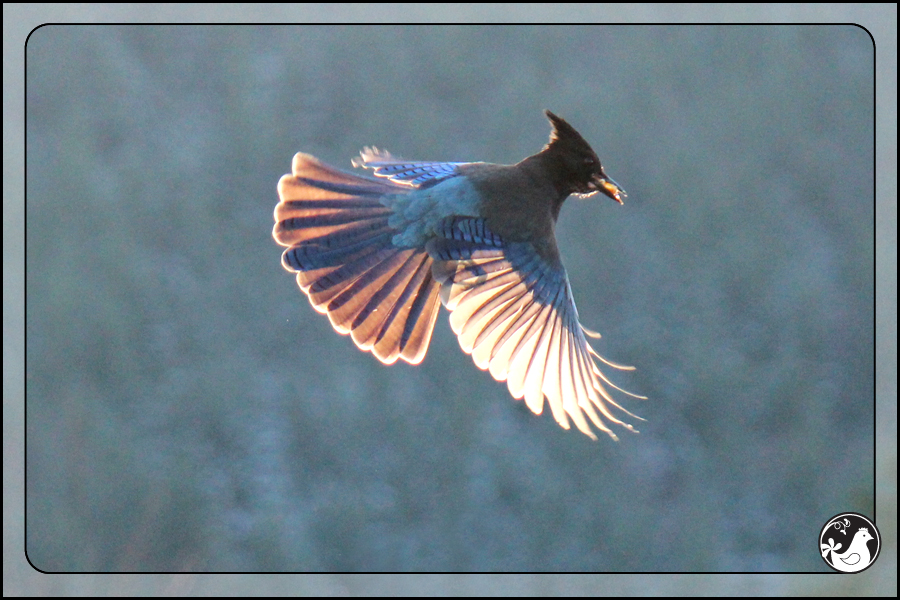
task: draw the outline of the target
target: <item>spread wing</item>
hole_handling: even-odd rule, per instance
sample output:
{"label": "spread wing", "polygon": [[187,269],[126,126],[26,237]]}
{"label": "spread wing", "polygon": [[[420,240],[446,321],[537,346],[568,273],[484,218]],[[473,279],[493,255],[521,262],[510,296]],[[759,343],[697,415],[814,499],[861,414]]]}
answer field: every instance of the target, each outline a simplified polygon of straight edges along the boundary
{"label": "spread wing", "polygon": [[385,177],[398,184],[424,189],[432,186],[446,179],[456,176],[458,166],[471,163],[451,162],[437,162],[411,161],[396,157],[385,151],[367,147],[360,154],[360,158],[352,160],[354,166],[373,169],[373,174],[378,177]]}
{"label": "spread wing", "polygon": [[523,398],[533,413],[541,414],[545,397],[555,419],[566,430],[571,419],[580,431],[596,440],[588,421],[617,440],[607,423],[614,423],[632,431],[636,430],[613,414],[612,407],[639,419],[616,403],[606,385],[638,398],[611,383],[595,365],[594,356],[616,369],[633,369],[604,361],[588,344],[575,307],[565,271],[561,263],[545,260],[530,243],[507,243],[488,229],[483,219],[451,216],[440,223],[437,236],[428,243],[427,250],[434,262],[432,269],[435,278],[441,285],[441,301],[452,312],[450,322],[464,351],[472,355],[475,364],[499,381],[506,381],[510,392],[517,399]]}

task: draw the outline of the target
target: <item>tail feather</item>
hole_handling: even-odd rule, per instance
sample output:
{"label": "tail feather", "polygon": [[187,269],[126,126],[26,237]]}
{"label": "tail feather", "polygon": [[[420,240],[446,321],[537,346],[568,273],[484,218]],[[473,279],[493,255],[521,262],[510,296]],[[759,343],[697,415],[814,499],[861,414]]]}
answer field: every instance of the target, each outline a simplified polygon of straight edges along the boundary
{"label": "tail feather", "polygon": [[388,267],[388,272],[382,275],[388,280],[372,281],[371,271],[357,281],[357,285],[366,279],[370,281],[365,290],[359,290],[359,303],[352,320],[348,326],[353,332],[353,338],[360,347],[368,348],[373,346],[387,321],[396,315],[397,310],[396,301],[405,290],[415,271],[417,258],[411,250],[392,255],[391,259],[382,264]]}
{"label": "tail feather", "polygon": [[[399,357],[412,364],[419,364],[426,354],[439,309],[438,293],[440,288],[431,275],[431,258],[420,253],[410,253],[402,268],[396,272],[396,280],[384,287],[390,291],[379,306],[383,307],[392,304],[391,310],[381,318],[368,318],[360,321],[360,335],[370,331],[368,341],[372,342],[372,351],[384,362],[390,364]],[[366,307],[369,315],[377,314],[372,305]]]}
{"label": "tail feather", "polygon": [[[327,308],[333,324],[348,331],[355,320],[365,310],[366,306],[378,296],[380,292],[389,291],[385,289],[394,274],[402,268],[404,261],[403,252],[396,252],[391,249],[376,252],[368,262],[376,262],[373,266],[364,272],[356,275],[342,291],[329,302]],[[373,310],[389,310],[392,306],[381,307],[379,303]]]}
{"label": "tail feather", "polygon": [[285,267],[297,271],[308,271],[317,269],[347,265],[363,259],[378,249],[391,246],[392,230],[384,228],[374,231],[371,235],[355,236],[348,236],[340,232],[324,238],[315,238],[301,242],[285,251],[282,261]]}
{"label": "tail feather", "polygon": [[[426,256],[421,258],[421,264],[414,281],[418,281],[417,287],[408,286],[408,290],[416,292],[410,306],[408,298],[403,304],[407,323],[413,323],[412,327],[400,328],[390,328],[383,337],[383,342],[388,345],[392,344],[393,336],[398,336],[396,343],[401,351],[401,358],[412,364],[418,364],[424,359],[434,328],[440,305],[439,295],[441,287],[439,283],[434,280],[431,270],[432,260]],[[406,299],[413,294],[405,294]]]}
{"label": "tail feather", "polygon": [[383,180],[363,178],[345,172],[325,164],[314,157],[304,153],[297,153],[292,160],[292,175],[286,175],[280,180],[278,189],[279,195],[283,202],[297,199],[306,200],[330,200],[351,197],[377,196],[387,193],[396,193],[397,187]]}
{"label": "tail feather", "polygon": [[283,211],[285,215],[277,224],[273,234],[280,243],[293,244],[318,239],[327,240],[340,232],[348,237],[359,236],[381,227],[385,216],[390,216],[390,210],[383,206],[375,207],[346,208],[340,211],[302,207]]}
{"label": "tail feather", "polygon": [[439,307],[439,285],[431,274],[432,261],[423,249],[396,248],[391,241],[398,231],[390,227],[388,220],[393,212],[378,200],[385,194],[407,193],[409,187],[359,177],[328,167],[309,155],[298,153],[293,160],[293,174],[282,177],[277,188],[281,201],[276,207],[273,236],[278,243],[287,247],[282,256],[282,264],[288,270],[297,273],[297,282],[317,311],[327,314],[338,333],[349,334],[357,346],[374,354],[382,362],[390,364],[400,358],[414,365],[422,361],[427,351]]}
{"label": "tail feather", "polygon": [[[391,258],[396,253],[391,249],[380,249],[375,248],[374,251],[358,259],[341,266],[320,277],[305,290],[314,306],[320,307],[329,313],[336,310],[345,304],[349,298],[338,300],[347,290],[353,288],[362,277],[367,276],[370,271]],[[341,333],[348,333],[344,329]],[[362,284],[356,288],[362,288]]]}

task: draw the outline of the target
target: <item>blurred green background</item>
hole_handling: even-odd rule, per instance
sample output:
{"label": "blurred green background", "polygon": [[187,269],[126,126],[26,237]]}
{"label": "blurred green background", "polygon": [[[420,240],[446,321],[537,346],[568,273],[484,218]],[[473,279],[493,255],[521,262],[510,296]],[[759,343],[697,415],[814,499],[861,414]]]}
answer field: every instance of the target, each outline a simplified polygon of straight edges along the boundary
{"label": "blurred green background", "polygon": [[[45,26],[33,32],[27,44],[26,365],[26,550],[31,563],[44,571],[829,571],[815,551],[819,528],[841,510],[873,514],[874,278],[873,42],[855,26],[687,27],[400,27],[396,26],[216,27]],[[617,443],[561,430],[548,414],[536,418],[460,351],[443,311],[424,364],[383,366],[332,330],[296,287],[271,236],[276,183],[298,150],[344,168],[363,145],[375,145],[416,160],[515,162],[541,148],[549,131],[543,108],[558,112],[582,133],[629,196],[622,208],[607,200],[568,200],[557,233],[583,324],[604,334],[594,346],[608,359],[638,366],[636,373],[611,373],[616,383],[651,399],[624,403],[647,421]]]}

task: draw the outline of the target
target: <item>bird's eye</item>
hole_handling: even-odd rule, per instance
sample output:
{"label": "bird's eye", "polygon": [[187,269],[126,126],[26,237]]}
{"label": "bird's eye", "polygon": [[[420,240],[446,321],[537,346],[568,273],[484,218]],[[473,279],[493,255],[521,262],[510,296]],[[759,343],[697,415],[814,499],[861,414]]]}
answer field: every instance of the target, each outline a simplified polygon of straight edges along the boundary
{"label": "bird's eye", "polygon": [[595,162],[593,158],[591,157],[585,157],[583,160],[584,164],[589,165],[593,165]]}

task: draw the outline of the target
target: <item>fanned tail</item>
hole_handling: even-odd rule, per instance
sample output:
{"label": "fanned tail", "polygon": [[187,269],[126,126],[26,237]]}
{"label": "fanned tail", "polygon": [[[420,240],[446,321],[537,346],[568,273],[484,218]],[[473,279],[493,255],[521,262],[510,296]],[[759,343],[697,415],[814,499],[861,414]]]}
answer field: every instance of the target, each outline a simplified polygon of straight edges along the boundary
{"label": "fanned tail", "polygon": [[360,349],[372,352],[382,363],[391,364],[399,358],[411,364],[419,364],[426,354],[439,308],[439,285],[433,278],[431,270],[432,261],[423,249],[396,248],[391,239],[398,233],[387,223],[392,211],[379,201],[384,194],[405,193],[406,189],[387,182],[358,177],[330,167],[307,154],[299,153],[293,159],[292,174],[283,176],[277,185],[280,201],[276,208],[273,238],[287,248],[281,257],[284,268],[297,274],[297,282],[316,310],[327,315],[336,331],[350,335]]}

